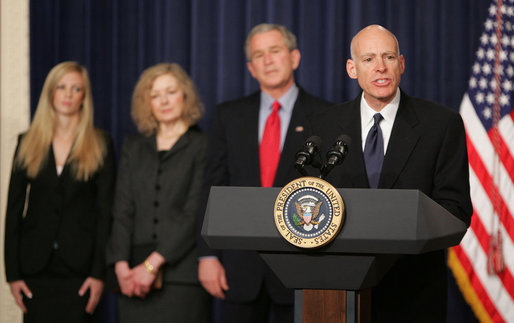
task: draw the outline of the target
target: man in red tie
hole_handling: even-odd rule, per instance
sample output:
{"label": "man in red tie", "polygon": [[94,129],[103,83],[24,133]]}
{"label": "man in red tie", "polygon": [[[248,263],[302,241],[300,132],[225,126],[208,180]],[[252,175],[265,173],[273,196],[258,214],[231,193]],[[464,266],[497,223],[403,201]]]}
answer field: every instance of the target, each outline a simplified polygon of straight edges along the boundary
{"label": "man in red tie", "polygon": [[[297,47],[295,36],[284,26],[272,24],[261,24],[254,27],[247,36],[245,47],[248,68],[251,74],[259,83],[260,91],[243,98],[220,104],[216,109],[210,133],[207,161],[205,193],[212,186],[260,186],[265,187],[282,186],[298,176],[294,166],[294,155],[305,139],[305,124],[314,111],[333,105],[330,103],[310,95],[294,82],[294,73],[300,62],[300,52]],[[222,322],[267,322],[271,308],[275,316],[275,322],[293,322],[293,290],[286,289],[279,280],[255,252],[226,250],[216,251],[209,249],[201,237],[199,243],[199,279],[206,290],[213,296],[223,300],[222,311]],[[201,220],[206,206],[200,208]]]}

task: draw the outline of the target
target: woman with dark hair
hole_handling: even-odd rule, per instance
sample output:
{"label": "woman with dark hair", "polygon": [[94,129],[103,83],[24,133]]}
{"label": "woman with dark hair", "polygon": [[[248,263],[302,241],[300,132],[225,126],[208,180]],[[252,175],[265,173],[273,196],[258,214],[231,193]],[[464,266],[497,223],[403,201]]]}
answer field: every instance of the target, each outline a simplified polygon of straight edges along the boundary
{"label": "woman with dark hair", "polygon": [[5,248],[5,264],[7,281],[17,304],[24,311],[24,322],[89,322],[102,295],[105,267],[105,246],[108,236],[115,171],[113,146],[109,135],[93,127],[93,108],[91,88],[87,71],[84,67],[74,62],[64,62],[55,66],[49,73],[45,81],[35,115],[28,131],[19,137],[11,174],[6,215]]}
{"label": "woman with dark hair", "polygon": [[206,322],[210,298],[198,282],[196,244],[196,211],[201,189],[206,146],[206,137],[195,124],[200,119],[202,106],[192,81],[179,65],[164,63],[150,67],[143,72],[134,90],[132,106],[132,116],[140,134],[127,137],[123,144],[115,196],[113,228],[107,251],[109,264],[113,264],[122,294],[119,299],[120,322],[143,322],[151,318],[151,322]]}

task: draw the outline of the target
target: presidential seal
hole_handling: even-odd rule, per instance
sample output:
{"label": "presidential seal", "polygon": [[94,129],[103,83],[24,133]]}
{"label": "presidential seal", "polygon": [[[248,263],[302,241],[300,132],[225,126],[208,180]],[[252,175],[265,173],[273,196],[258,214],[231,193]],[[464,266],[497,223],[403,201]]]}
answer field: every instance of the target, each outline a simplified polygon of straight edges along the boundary
{"label": "presidential seal", "polygon": [[344,222],[344,203],[338,191],[330,184],[324,180],[313,177],[302,177],[288,183],[280,192],[275,202],[274,215],[276,227],[280,233],[287,241],[296,246],[303,248],[317,248],[325,245],[332,241],[338,234]]}

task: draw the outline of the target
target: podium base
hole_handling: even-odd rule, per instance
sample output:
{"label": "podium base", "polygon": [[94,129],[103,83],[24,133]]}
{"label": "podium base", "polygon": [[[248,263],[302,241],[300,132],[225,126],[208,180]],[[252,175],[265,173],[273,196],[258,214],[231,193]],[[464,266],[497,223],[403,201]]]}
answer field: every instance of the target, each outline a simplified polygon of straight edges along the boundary
{"label": "podium base", "polygon": [[345,323],[367,323],[371,322],[371,317],[370,313],[371,307],[371,289],[362,290],[358,292],[354,291],[336,290],[317,290],[305,289],[303,290],[295,290],[295,323],[315,323],[322,322]]}

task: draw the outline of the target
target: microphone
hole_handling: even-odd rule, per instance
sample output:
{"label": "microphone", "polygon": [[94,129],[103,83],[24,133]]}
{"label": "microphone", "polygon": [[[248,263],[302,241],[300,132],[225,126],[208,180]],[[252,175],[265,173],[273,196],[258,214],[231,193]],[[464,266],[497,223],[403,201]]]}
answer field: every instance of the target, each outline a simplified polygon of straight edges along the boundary
{"label": "microphone", "polygon": [[348,135],[342,134],[336,140],[333,146],[329,150],[326,155],[327,163],[322,167],[321,172],[321,178],[325,178],[332,169],[336,166],[342,163],[348,152],[352,140]]}
{"label": "microphone", "polygon": [[349,147],[351,144],[351,138],[343,133],[337,138],[335,143],[327,153],[327,165],[332,165],[336,166],[342,163],[348,152]]}
{"label": "microphone", "polygon": [[315,167],[320,168],[321,164],[317,161],[314,158],[316,154],[319,154],[319,148],[322,142],[318,136],[312,136],[307,139],[303,145],[295,155],[296,159],[295,166],[300,173],[304,176],[308,176],[306,172],[303,168],[307,165],[311,164]]}

